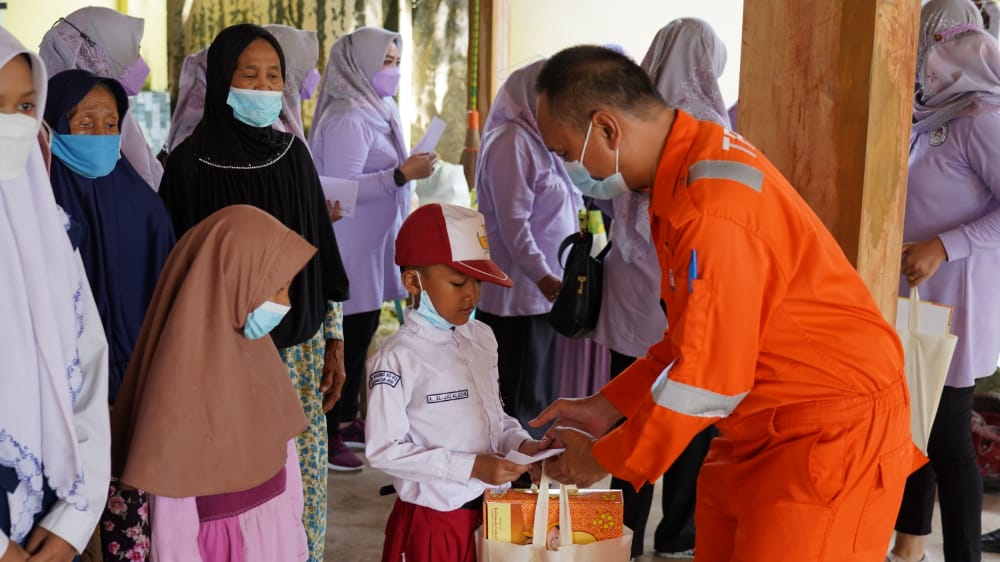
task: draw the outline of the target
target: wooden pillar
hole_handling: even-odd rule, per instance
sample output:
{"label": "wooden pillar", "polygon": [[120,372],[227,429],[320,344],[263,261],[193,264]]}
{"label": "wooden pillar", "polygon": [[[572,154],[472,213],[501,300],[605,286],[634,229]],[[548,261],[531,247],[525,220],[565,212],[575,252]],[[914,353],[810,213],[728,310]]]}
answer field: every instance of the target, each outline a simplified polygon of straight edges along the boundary
{"label": "wooden pillar", "polygon": [[795,186],[835,236],[868,285],[886,317],[894,320],[901,245],[914,78],[916,41],[920,4],[917,0],[771,0],[745,3],[739,105],[737,130],[762,150]]}

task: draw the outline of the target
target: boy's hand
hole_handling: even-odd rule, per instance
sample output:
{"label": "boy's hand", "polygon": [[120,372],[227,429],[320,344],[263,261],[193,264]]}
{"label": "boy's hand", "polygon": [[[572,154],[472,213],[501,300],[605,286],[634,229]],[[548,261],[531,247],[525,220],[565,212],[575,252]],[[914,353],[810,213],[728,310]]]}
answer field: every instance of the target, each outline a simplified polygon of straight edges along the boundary
{"label": "boy's hand", "polygon": [[23,562],[28,560],[28,555],[22,547],[12,540],[8,544],[7,548],[3,555],[0,558],[0,562]]}
{"label": "boy's hand", "polygon": [[510,482],[516,479],[522,474],[529,470],[529,466],[516,464],[501,457],[487,454],[478,454],[473,465],[471,476],[480,480],[488,484],[496,486]]}
{"label": "boy's hand", "polygon": [[37,525],[29,537],[25,550],[31,555],[24,560],[31,562],[72,562],[76,554],[75,549],[67,542],[59,536]]}
{"label": "boy's hand", "polygon": [[[529,456],[533,456],[543,451],[551,446],[552,442],[551,437],[545,436],[541,440],[527,439],[521,443],[517,450],[522,453]],[[530,473],[532,481],[537,484],[540,481],[542,466],[540,462],[535,462],[530,467]]]}

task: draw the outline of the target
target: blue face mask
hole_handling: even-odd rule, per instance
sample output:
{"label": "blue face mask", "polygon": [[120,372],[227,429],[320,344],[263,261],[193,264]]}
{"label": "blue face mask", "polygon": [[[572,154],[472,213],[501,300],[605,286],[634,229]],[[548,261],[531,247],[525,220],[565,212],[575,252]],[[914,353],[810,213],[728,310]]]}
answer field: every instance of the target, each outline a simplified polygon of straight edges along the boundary
{"label": "blue face mask", "polygon": [[418,284],[421,290],[419,304],[414,311],[436,328],[443,330],[451,330],[457,326],[441,316],[434,306],[428,293],[423,288],[418,274]]}
{"label": "blue face mask", "polygon": [[89,179],[94,179],[106,176],[113,171],[120,157],[120,135],[103,135],[63,134],[53,133],[51,144],[52,153],[64,164],[77,174]]}
{"label": "blue face mask", "polygon": [[263,337],[272,331],[281,321],[289,311],[291,307],[268,301],[265,302],[249,314],[244,329],[244,335],[249,339],[254,340]]}
{"label": "blue face mask", "polygon": [[274,91],[252,90],[230,87],[227,103],[232,109],[235,118],[248,125],[259,128],[271,126],[279,117],[282,106],[282,91]]}
{"label": "blue face mask", "polygon": [[590,137],[593,121],[590,121],[581,153],[580,160],[565,163],[565,167],[571,180],[583,195],[597,199],[611,199],[619,195],[630,191],[619,169],[619,149],[615,149],[615,174],[604,179],[600,180],[593,178],[582,162]]}

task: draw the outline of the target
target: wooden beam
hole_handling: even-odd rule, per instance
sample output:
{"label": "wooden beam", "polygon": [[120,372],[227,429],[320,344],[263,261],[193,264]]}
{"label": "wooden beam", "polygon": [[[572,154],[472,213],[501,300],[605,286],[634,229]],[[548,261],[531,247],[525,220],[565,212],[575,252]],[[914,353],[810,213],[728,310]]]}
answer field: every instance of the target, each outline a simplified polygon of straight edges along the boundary
{"label": "wooden beam", "polygon": [[738,131],[759,147],[796,187],[833,234],[865,280],[887,319],[894,319],[902,235],[914,77],[916,40],[920,3],[912,0],[851,0],[843,3],[824,0],[772,0],[745,3]]}

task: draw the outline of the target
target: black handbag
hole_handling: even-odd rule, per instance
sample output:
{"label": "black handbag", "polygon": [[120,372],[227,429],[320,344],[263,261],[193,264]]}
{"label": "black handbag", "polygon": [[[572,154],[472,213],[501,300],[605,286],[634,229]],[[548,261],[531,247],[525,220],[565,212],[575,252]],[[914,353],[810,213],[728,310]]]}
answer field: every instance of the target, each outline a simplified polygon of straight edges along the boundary
{"label": "black handbag", "polygon": [[[600,311],[602,296],[603,261],[611,246],[610,241],[595,258],[590,256],[595,238],[591,233],[577,232],[563,240],[558,251],[559,260],[564,269],[561,289],[554,302],[548,318],[550,324],[558,333],[571,338],[580,338],[590,336],[596,327]],[[563,264],[563,255],[568,246],[570,251]]]}

